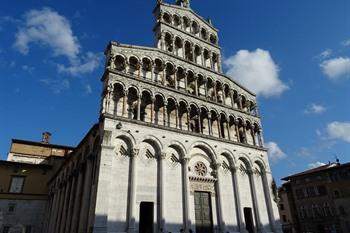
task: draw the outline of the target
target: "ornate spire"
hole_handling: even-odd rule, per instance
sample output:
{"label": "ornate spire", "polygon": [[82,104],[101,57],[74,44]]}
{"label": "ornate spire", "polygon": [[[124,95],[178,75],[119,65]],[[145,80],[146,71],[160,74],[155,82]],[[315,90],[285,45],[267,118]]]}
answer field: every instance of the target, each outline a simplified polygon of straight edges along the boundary
{"label": "ornate spire", "polygon": [[182,6],[188,8],[190,5],[190,0],[176,0],[176,4],[180,6]]}

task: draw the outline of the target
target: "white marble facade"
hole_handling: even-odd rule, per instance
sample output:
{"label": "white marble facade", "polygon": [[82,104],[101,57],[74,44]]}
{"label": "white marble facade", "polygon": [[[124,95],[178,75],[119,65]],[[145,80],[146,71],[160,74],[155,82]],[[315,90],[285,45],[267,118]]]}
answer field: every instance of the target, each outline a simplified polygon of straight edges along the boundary
{"label": "white marble facade", "polygon": [[177,6],[159,2],[154,11],[157,22],[155,27],[156,39],[156,48],[125,45],[113,42],[106,49],[106,69],[102,79],[103,85],[100,120],[85,137],[50,185],[49,213],[46,228],[49,233],[78,232],[110,233],[123,232],[133,233],[184,232],[189,233],[226,232],[281,232],[277,208],[272,189],[272,177],[267,156],[263,143],[261,124],[257,109],[255,95],[222,73],[217,31],[210,22],[203,19],[179,1]]}

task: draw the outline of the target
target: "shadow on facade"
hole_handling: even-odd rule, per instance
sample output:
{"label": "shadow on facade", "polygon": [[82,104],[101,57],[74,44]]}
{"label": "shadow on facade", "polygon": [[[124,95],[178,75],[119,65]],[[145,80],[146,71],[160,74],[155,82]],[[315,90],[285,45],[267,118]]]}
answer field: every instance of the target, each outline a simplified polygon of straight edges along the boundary
{"label": "shadow on facade", "polygon": [[[89,233],[105,233],[128,232],[151,233],[162,233],[160,232],[169,233],[186,233],[185,229],[184,224],[180,223],[171,223],[167,222],[165,228],[161,227],[158,223],[150,213],[146,213],[140,217],[140,222],[133,220],[129,221],[133,223],[134,227],[129,227],[128,222],[108,220],[108,217],[104,215],[96,216],[95,221],[95,225],[89,228]],[[240,230],[238,225],[225,225],[225,230],[221,231],[217,225],[217,224],[211,226],[205,227],[202,226],[198,229],[196,229],[196,224],[192,223],[188,231],[190,233],[220,233],[218,232],[227,233],[253,233],[274,232],[283,233],[280,224],[279,220],[275,222],[275,228],[271,229],[269,224],[261,225],[259,229],[255,224],[251,227],[244,225],[244,229]],[[164,222],[163,220],[158,222]]]}

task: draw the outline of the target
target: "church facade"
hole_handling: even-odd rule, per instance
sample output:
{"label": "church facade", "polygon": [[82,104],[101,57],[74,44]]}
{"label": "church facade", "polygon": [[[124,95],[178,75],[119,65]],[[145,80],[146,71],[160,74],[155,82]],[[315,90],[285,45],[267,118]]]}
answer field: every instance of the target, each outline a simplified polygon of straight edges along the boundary
{"label": "church facade", "polygon": [[49,182],[50,193],[45,228],[48,233],[84,233],[88,232],[101,233],[124,232],[133,233],[178,232],[208,233],[215,232],[225,233],[230,232],[281,232],[271,172],[262,136],[261,121],[257,111],[256,96],[231,78],[223,74],[220,48],[218,44],[218,32],[211,22],[200,17],[189,7],[189,1],[179,1],[174,5],[159,1],[153,13],[156,18],[155,32],[156,46],[152,48],[110,42],[106,50],[106,66],[102,79],[103,89],[99,122],[93,127],[65,162],[62,167]]}

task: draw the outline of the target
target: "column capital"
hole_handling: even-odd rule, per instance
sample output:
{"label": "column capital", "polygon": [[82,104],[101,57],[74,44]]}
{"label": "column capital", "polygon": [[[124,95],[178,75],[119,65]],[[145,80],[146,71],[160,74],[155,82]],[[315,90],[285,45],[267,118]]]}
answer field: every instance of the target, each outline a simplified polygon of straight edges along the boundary
{"label": "column capital", "polygon": [[133,149],[132,151],[131,149],[130,156],[134,158],[138,156],[139,152],[139,149]]}
{"label": "column capital", "polygon": [[191,158],[186,157],[182,157],[184,158],[181,158],[181,162],[183,165],[187,165],[189,163],[190,159]]}
{"label": "column capital", "polygon": [[159,158],[161,160],[166,159],[167,155],[167,153],[165,152],[161,152]]}

